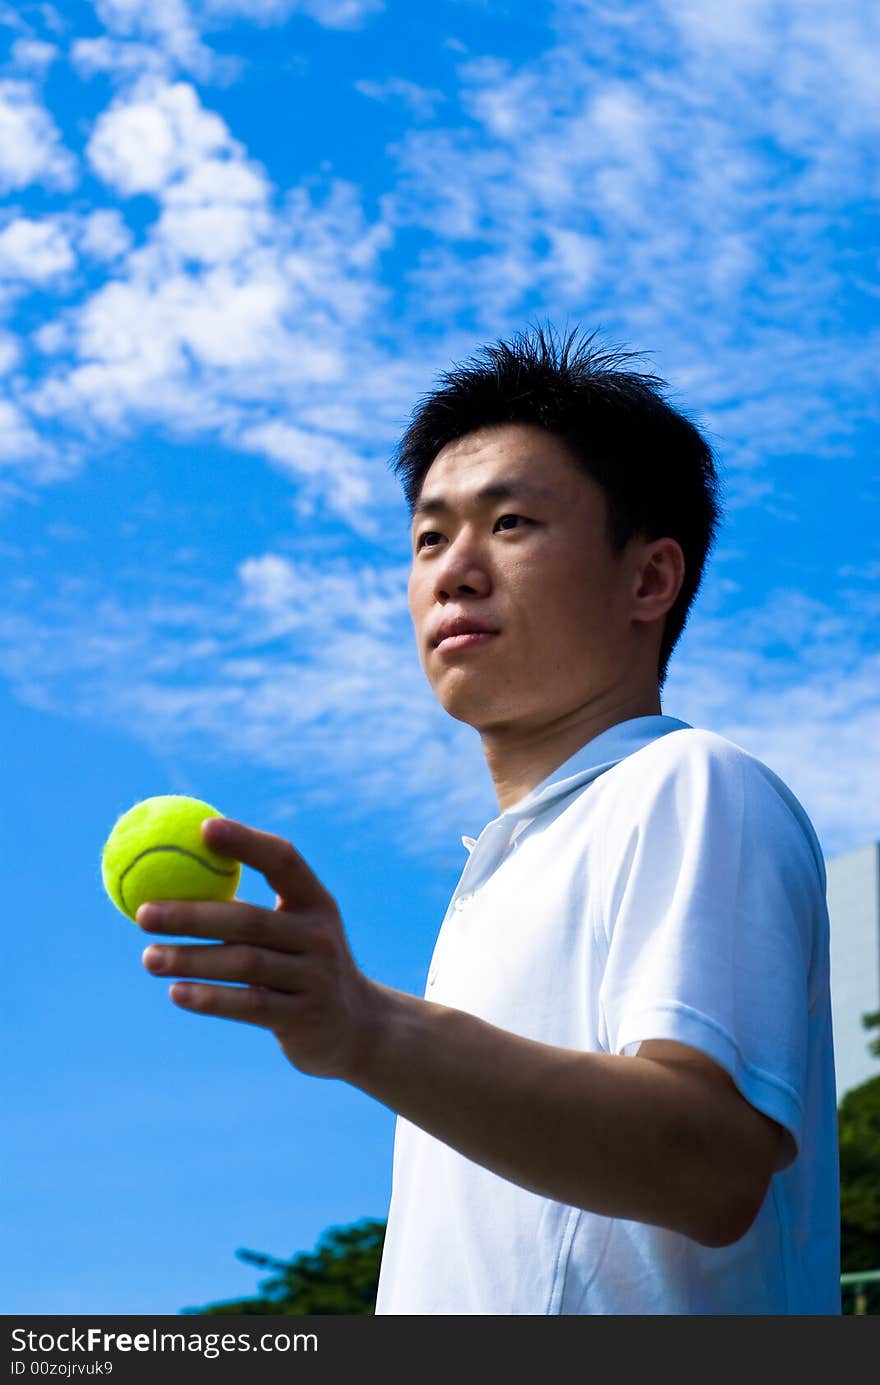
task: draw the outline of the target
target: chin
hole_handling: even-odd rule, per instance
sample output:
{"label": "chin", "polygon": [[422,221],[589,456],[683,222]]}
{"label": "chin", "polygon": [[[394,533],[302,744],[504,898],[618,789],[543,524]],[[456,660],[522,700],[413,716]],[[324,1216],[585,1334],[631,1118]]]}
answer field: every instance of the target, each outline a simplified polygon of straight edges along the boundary
{"label": "chin", "polygon": [[479,724],[483,719],[480,710],[469,703],[464,699],[440,699],[441,706],[446,713],[453,718],[479,729]]}
{"label": "chin", "polygon": [[455,697],[447,695],[438,699],[448,715],[461,722],[470,725],[480,734],[501,730],[511,725],[516,718],[509,710],[504,711],[487,703],[485,699],[472,695]]}
{"label": "chin", "polygon": [[458,696],[452,691],[446,688],[445,693],[435,687],[433,692],[446,713],[456,719],[480,729],[480,724],[486,722],[487,712],[485,702],[471,692],[465,694],[460,691]]}

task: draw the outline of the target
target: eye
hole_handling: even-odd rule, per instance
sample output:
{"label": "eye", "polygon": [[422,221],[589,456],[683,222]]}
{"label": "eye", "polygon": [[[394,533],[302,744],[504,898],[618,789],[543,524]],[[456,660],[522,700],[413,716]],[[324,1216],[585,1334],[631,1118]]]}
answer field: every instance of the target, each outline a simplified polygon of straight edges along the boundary
{"label": "eye", "polygon": [[[416,546],[417,551],[422,548],[425,539],[433,537],[443,537],[436,531],[426,531],[417,537]],[[527,524],[532,522],[523,516],[512,513],[508,513],[500,516],[495,525],[501,524],[502,520],[510,519],[521,520]],[[436,545],[428,545],[433,548]]]}
{"label": "eye", "polygon": [[426,531],[417,537],[416,546],[417,550],[421,548],[425,539],[433,536],[436,531]]}

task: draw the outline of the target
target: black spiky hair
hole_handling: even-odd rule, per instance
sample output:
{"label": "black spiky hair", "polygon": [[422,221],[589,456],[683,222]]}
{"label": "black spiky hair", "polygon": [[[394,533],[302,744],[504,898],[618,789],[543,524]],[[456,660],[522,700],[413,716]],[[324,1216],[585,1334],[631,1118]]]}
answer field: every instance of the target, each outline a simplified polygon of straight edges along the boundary
{"label": "black spiky hair", "polygon": [[642,353],[596,344],[596,331],[581,335],[576,327],[560,340],[551,328],[539,326],[480,348],[473,357],[442,374],[436,386],[419,400],[392,459],[392,469],[402,484],[410,518],[430,466],[445,445],[473,432],[514,423],[534,424],[564,441],[575,463],[602,486],[606,500],[606,533],[613,553],[619,557],[632,537],[676,539],[685,555],[685,577],[678,597],[666,616],[658,669],[659,689],[665,684],[669,659],[686,623],[721,523],[720,483],[711,446],[693,422],[666,400],[667,383],[656,375],[631,369]]}

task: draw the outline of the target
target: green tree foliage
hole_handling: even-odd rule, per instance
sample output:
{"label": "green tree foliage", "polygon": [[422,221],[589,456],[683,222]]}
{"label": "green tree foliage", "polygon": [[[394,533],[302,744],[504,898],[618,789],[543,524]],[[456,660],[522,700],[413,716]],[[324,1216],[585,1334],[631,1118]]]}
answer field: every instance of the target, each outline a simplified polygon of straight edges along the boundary
{"label": "green tree foliage", "polygon": [[[861,1021],[864,1027],[869,1028],[880,1027],[880,1010],[861,1015]],[[880,1057],[880,1036],[869,1041],[868,1046],[869,1052],[874,1056]]]}
{"label": "green tree foliage", "polygon": [[[880,1074],[846,1093],[838,1107],[841,1190],[841,1269],[843,1273],[880,1269]],[[880,1282],[864,1285],[867,1313],[880,1316]],[[855,1295],[852,1286],[846,1286],[843,1293],[843,1313],[852,1313]],[[863,1026],[868,1029],[880,1027],[880,1011],[861,1016]],[[874,1038],[868,1046],[871,1053],[880,1057],[880,1039]]]}
{"label": "green tree foliage", "polygon": [[382,1248],[387,1223],[366,1219],[346,1228],[333,1227],[324,1233],[314,1253],[300,1253],[287,1262],[250,1250],[237,1250],[237,1257],[260,1268],[276,1272],[259,1285],[259,1295],[253,1298],[215,1303],[199,1308],[184,1308],[181,1313],[205,1315],[316,1315],[321,1314],[374,1315]]}
{"label": "green tree foliage", "polygon": [[880,1074],[845,1094],[838,1109],[841,1185],[841,1258],[843,1272],[880,1268]]}

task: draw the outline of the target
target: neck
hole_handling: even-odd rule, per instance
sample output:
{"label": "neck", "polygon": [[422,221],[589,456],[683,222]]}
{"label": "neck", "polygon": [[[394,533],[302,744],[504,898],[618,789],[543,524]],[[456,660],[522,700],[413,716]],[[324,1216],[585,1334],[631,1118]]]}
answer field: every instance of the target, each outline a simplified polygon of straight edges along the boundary
{"label": "neck", "polygon": [[615,698],[601,707],[591,703],[552,721],[536,726],[511,725],[488,728],[481,733],[482,747],[494,785],[499,807],[502,812],[519,801],[582,747],[613,726],[635,718],[662,714],[659,690],[655,684],[651,689]]}

